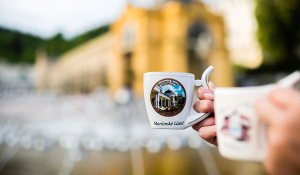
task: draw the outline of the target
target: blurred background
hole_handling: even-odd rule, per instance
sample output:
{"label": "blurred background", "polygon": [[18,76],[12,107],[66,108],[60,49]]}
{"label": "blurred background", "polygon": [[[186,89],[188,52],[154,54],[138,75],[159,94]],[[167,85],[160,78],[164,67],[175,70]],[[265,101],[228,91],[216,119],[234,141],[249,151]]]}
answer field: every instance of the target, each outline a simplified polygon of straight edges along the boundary
{"label": "blurred background", "polygon": [[159,130],[152,130],[149,125],[143,99],[143,73],[154,71],[189,72],[200,78],[203,71],[210,65],[216,68],[209,78],[217,87],[232,86],[251,86],[275,82],[300,67],[300,0],[294,0],[151,0],[32,0],[0,0],[0,174],[64,175],[75,174],[141,175],[164,174],[168,175],[197,174],[217,175],[222,174],[265,174],[261,163],[232,161],[222,158],[219,154],[217,148],[203,141],[193,129],[189,128],[183,131]]}

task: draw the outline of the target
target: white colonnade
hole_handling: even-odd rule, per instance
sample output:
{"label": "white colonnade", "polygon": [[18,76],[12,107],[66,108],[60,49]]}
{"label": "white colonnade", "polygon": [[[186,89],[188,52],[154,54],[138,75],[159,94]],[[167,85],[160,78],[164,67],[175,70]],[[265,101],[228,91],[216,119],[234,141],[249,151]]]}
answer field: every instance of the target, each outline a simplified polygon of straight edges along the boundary
{"label": "white colonnade", "polygon": [[171,105],[171,101],[170,97],[167,96],[159,93],[157,93],[155,98],[156,100],[155,104],[156,106],[155,105],[156,108],[165,107],[170,107]]}

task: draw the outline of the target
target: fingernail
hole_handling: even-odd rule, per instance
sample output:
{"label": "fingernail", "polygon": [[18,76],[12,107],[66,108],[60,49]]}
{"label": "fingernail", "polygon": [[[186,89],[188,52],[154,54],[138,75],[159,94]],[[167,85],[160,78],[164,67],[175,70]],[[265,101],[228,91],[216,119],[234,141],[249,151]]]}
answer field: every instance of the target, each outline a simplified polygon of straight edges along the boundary
{"label": "fingernail", "polygon": [[215,89],[216,87],[210,80],[209,84]]}
{"label": "fingernail", "polygon": [[213,100],[214,99],[213,95],[209,93],[205,93],[204,96],[205,98],[209,100]]}

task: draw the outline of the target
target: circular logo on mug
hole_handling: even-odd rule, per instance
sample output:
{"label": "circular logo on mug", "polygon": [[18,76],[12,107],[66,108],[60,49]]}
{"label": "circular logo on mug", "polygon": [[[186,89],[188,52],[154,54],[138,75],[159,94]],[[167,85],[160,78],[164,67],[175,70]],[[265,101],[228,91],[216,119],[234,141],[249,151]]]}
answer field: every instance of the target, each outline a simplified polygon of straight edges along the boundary
{"label": "circular logo on mug", "polygon": [[152,106],[156,112],[163,116],[170,117],[174,116],[180,113],[183,109],[185,105],[186,101],[186,93],[184,88],[182,84],[178,81],[174,79],[168,79],[170,78],[166,79],[163,79],[156,83],[153,87],[150,94],[150,98]]}

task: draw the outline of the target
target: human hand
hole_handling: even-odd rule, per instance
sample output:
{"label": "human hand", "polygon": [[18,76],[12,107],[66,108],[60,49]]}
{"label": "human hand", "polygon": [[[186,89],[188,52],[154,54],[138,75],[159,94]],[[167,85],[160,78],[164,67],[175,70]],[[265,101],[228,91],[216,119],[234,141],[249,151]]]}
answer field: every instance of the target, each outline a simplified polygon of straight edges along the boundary
{"label": "human hand", "polygon": [[278,89],[273,91],[266,97],[259,100],[256,104],[256,110],[261,120],[268,125],[267,133],[268,143],[269,144],[266,157],[264,163],[266,169],[269,173],[273,175],[282,174],[300,174],[300,92],[292,89]]}
{"label": "human hand", "polygon": [[194,110],[197,112],[211,112],[211,115],[207,118],[200,122],[192,126],[194,130],[198,131],[201,138],[202,138],[208,142],[215,145],[216,146],[218,146],[216,132],[216,128],[214,114],[214,97],[213,92],[215,88],[215,85],[211,82],[208,83],[209,90],[202,87],[198,88],[197,95],[200,100],[195,101],[193,105]]}

